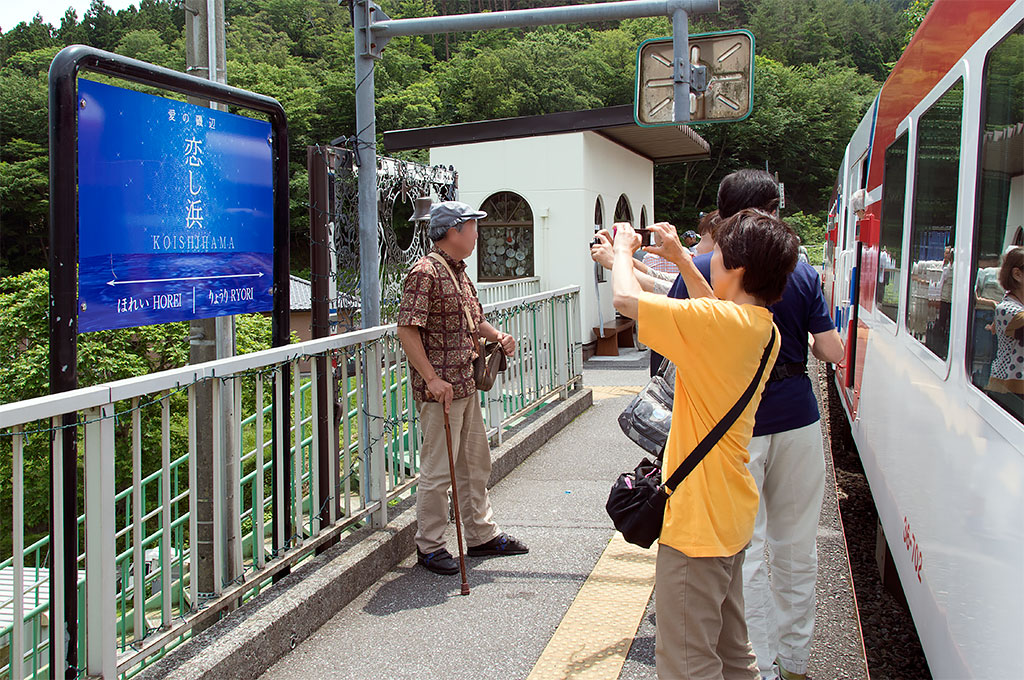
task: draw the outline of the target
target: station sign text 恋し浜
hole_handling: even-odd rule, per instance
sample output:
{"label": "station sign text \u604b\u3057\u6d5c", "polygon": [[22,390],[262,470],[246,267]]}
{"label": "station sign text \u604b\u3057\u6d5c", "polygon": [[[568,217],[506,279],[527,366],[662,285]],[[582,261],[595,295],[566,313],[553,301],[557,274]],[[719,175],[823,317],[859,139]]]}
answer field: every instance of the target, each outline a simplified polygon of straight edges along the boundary
{"label": "station sign text \u604b\u3057\u6d5c", "polygon": [[80,79],[78,121],[79,228],[79,332],[86,332],[272,310],[273,304],[273,162],[270,123],[255,119]]}

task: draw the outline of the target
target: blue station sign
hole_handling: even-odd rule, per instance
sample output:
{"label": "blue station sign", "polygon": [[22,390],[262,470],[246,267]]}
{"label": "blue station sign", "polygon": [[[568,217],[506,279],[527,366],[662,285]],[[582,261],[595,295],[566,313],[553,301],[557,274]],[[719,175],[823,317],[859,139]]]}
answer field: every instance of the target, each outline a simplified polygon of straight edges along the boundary
{"label": "blue station sign", "polygon": [[273,169],[271,125],[267,122],[90,81],[79,78],[78,145],[79,201],[79,331],[85,332],[272,310],[273,304]]}

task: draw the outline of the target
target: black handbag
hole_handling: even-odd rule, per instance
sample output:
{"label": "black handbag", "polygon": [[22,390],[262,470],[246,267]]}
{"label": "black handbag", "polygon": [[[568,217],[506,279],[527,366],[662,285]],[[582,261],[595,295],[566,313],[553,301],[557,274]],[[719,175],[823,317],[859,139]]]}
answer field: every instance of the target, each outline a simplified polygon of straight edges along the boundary
{"label": "black handbag", "polygon": [[626,541],[647,549],[660,537],[666,504],[670,495],[685,478],[705,457],[734,423],[750,401],[764,373],[776,336],[774,325],[771,337],[762,355],[759,366],[750,384],[732,408],[701,441],[683,461],[667,481],[659,483],[662,471],[659,462],[644,458],[633,471],[621,474],[612,486],[606,505],[606,510],[617,530],[622,533]]}

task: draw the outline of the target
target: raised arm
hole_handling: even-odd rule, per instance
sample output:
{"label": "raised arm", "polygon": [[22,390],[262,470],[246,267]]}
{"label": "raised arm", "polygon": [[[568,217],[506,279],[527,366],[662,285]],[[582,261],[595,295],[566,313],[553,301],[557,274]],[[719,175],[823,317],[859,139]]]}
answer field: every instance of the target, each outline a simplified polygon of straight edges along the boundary
{"label": "raised arm", "polygon": [[[636,269],[634,273],[639,284],[644,291],[663,295],[668,293],[675,278],[673,275],[655,271],[641,262],[633,258],[632,266]],[[598,242],[591,246],[591,255],[592,259],[606,269],[611,271],[614,257],[610,233],[606,230],[602,230],[596,233],[596,238]]]}
{"label": "raised arm", "polygon": [[615,224],[616,230],[613,253],[612,281],[613,293],[613,305],[618,312],[629,318],[638,319],[638,301],[642,288],[637,280],[632,262],[634,253],[639,246],[640,238],[628,223]]}
{"label": "raised arm", "polygon": [[710,283],[703,276],[694,264],[690,251],[680,243],[675,227],[670,224],[662,222],[651,225],[651,230],[655,232],[661,237],[659,245],[648,246],[645,250],[668,260],[677,266],[691,298],[706,297],[715,297]]}

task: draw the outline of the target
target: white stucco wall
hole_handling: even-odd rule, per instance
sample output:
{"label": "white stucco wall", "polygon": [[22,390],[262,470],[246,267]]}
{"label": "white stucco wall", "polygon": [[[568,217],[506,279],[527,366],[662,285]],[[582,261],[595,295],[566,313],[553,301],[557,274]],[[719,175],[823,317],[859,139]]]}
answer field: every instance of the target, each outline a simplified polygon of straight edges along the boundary
{"label": "white stucco wall", "polygon": [[[431,149],[430,164],[453,165],[459,173],[459,200],[478,208],[490,195],[500,191],[511,191],[525,197],[534,215],[534,253],[535,275],[540,277],[542,291],[573,284],[581,286],[582,328],[584,342],[594,340],[592,328],[598,325],[598,295],[595,289],[593,264],[589,257],[589,244],[593,235],[595,202],[600,195],[604,206],[604,225],[611,226],[615,206],[620,195],[627,195],[636,222],[640,220],[641,208],[645,208],[649,223],[653,222],[653,162],[593,132],[582,132],[494,142],[486,142]],[[610,276],[607,282],[599,284],[601,313],[606,322],[615,316],[611,301]],[[471,278],[477,279],[477,259],[475,254],[466,261]]]}

